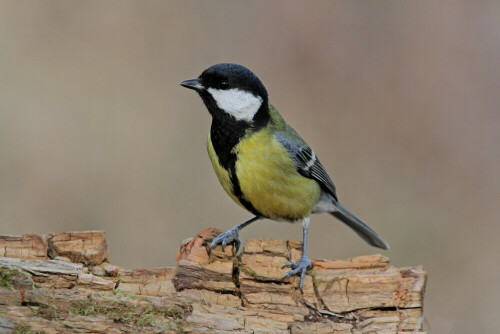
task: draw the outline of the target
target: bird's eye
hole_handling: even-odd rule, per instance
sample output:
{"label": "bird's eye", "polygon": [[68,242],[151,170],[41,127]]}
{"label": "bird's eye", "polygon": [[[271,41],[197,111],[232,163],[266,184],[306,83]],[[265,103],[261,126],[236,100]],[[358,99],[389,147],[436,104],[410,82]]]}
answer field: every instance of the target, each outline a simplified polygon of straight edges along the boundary
{"label": "bird's eye", "polygon": [[224,80],[220,82],[219,83],[219,89],[225,90],[229,88],[229,82],[225,80]]}

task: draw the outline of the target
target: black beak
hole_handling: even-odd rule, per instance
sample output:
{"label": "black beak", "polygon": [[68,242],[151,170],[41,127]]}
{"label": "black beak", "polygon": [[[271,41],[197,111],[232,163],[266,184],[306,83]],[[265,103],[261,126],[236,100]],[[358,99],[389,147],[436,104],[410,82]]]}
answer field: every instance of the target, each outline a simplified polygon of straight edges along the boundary
{"label": "black beak", "polygon": [[200,79],[198,78],[193,79],[185,80],[179,83],[180,85],[189,89],[197,90],[201,90],[205,87],[200,83]]}

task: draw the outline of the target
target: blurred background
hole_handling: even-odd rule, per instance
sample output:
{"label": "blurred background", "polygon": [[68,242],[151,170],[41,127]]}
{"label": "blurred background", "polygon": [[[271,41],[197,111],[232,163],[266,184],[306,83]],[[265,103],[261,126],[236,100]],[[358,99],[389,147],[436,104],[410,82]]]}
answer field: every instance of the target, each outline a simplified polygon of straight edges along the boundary
{"label": "blurred background", "polygon": [[[335,181],[341,202],[370,224],[393,246],[385,253],[397,267],[423,264],[429,275],[425,308],[425,328],[432,333],[496,333],[500,294],[500,174],[500,2],[355,1],[341,2],[216,1],[147,1],[0,1],[0,234],[13,234],[96,229],[106,230],[112,262],[127,267],[175,266],[175,252],[182,240],[211,225],[227,229],[251,216],[232,202],[219,185],[207,156],[205,142],[211,120],[198,95],[177,85],[179,81],[197,76],[207,67],[218,62],[236,62],[251,68],[267,86],[272,102],[292,126],[310,143]],[[329,215],[314,216],[309,235],[309,255],[314,258],[343,258],[378,252]],[[301,239],[301,226],[267,221],[256,223],[242,232],[242,238],[280,238]]]}

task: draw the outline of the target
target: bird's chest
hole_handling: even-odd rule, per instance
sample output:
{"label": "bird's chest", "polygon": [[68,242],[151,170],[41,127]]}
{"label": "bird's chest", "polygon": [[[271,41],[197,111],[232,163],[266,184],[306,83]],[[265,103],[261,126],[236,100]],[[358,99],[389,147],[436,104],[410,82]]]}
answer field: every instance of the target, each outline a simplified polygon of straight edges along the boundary
{"label": "bird's chest", "polygon": [[[210,134],[207,141],[207,149],[216,174],[223,188],[235,202],[249,210],[249,202],[257,215],[277,220],[288,220],[293,221],[309,216],[314,206],[319,199],[320,187],[314,180],[306,178],[297,172],[285,148],[274,138],[273,134],[263,130],[243,137],[230,150],[223,153],[215,149],[213,140]],[[231,157],[223,163],[221,157]]]}
{"label": "bird's chest", "polygon": [[263,216],[275,219],[297,220],[310,215],[312,208],[318,200],[320,192],[320,187],[314,180],[306,178],[298,173],[286,149],[275,139],[274,135],[263,130],[242,139],[234,149],[237,156],[235,164],[236,175],[244,198],[252,204]]}

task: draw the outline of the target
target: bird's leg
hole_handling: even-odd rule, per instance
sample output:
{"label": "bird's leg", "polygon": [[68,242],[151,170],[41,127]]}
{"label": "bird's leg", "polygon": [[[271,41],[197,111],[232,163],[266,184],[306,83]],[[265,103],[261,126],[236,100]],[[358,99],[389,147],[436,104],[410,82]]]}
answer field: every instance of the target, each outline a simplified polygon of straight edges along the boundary
{"label": "bird's leg", "polygon": [[214,238],[208,251],[208,256],[216,245],[221,244],[223,252],[226,245],[233,243],[235,250],[234,254],[236,254],[242,242],[239,239],[239,231],[243,228],[255,221],[256,221],[262,218],[254,215],[254,217],[240,224],[221,234]]}
{"label": "bird's leg", "polygon": [[301,292],[303,293],[303,287],[304,279],[307,269],[312,266],[312,262],[307,257],[306,251],[307,245],[307,234],[309,226],[310,221],[310,217],[302,219],[303,231],[303,252],[299,262],[295,263],[291,262],[284,265],[282,268],[290,268],[293,270],[288,271],[283,277],[281,281],[293,275],[300,275],[300,280],[299,287]]}

